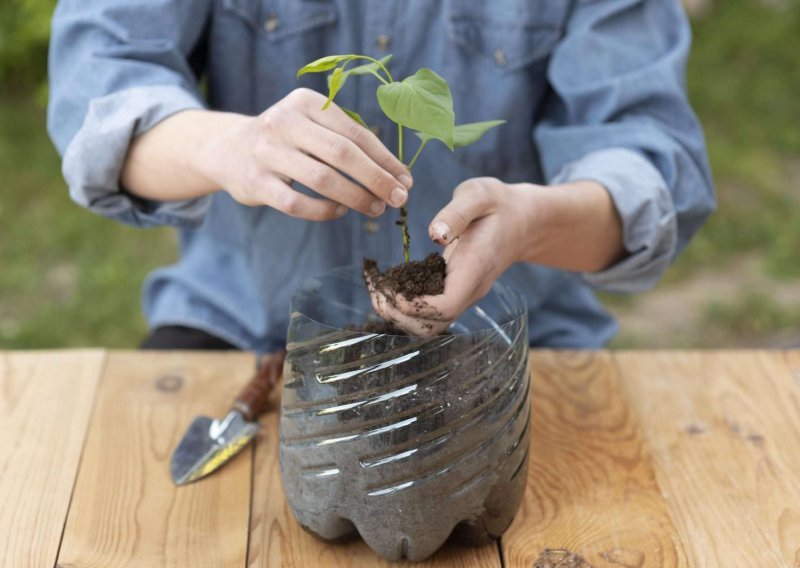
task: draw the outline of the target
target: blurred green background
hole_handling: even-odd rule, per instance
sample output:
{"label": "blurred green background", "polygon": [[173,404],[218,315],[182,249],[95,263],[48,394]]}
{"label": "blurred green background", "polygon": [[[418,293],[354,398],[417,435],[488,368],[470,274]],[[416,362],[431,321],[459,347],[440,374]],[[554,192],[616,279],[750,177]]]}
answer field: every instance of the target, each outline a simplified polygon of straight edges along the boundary
{"label": "blurred green background", "polygon": [[[615,347],[800,346],[800,63],[800,0],[686,0],[693,22],[695,41],[688,74],[690,97],[704,124],[721,207],[656,289],[635,297],[602,296],[609,308],[619,317],[622,328]],[[0,349],[96,345],[133,347],[146,331],[139,304],[140,283],[151,269],[175,259],[175,238],[169,230],[137,230],[91,215],[71,203],[59,171],[59,160],[45,133],[46,46],[53,0],[4,0],[0,5],[0,296]]]}

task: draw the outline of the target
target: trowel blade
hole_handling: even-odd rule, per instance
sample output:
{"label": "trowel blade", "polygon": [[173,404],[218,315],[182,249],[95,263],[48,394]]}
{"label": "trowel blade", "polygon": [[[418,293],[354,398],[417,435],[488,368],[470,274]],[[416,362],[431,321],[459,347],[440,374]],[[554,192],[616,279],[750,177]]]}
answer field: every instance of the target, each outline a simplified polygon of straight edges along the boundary
{"label": "trowel blade", "polygon": [[239,411],[233,410],[221,421],[203,416],[196,417],[173,453],[170,470],[173,482],[177,485],[184,485],[208,475],[223,465],[244,447],[257,433],[259,426],[258,422],[248,422]]}

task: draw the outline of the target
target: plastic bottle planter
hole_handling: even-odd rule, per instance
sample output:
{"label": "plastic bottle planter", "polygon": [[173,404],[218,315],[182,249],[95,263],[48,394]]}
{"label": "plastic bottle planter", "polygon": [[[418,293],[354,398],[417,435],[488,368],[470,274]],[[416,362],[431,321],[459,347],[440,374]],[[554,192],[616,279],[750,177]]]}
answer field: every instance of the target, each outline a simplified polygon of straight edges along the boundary
{"label": "plastic bottle planter", "polygon": [[359,534],[374,551],[388,559],[422,560],[432,554],[449,538],[469,544],[482,544],[503,534],[521,504],[526,478],[530,419],[527,326],[527,312],[522,297],[497,283],[488,296],[451,327],[452,335],[428,338],[379,335],[351,330],[363,324],[371,310],[358,268],[348,266],[309,281],[293,298],[282,403],[280,459],[285,494],[297,520],[307,531],[327,540],[338,540]]}

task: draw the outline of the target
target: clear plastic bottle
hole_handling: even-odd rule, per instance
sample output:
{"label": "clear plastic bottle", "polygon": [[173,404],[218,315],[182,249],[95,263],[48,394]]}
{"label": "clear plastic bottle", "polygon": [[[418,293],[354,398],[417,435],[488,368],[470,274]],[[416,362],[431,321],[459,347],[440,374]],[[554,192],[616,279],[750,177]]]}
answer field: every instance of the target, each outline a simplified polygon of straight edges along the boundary
{"label": "clear plastic bottle", "polygon": [[318,537],[333,541],[360,535],[373,550],[389,560],[422,560],[435,552],[449,538],[476,546],[499,537],[509,526],[520,505],[527,476],[530,419],[527,326],[527,311],[522,296],[497,283],[488,296],[450,327],[450,333],[433,339],[359,332],[372,310],[358,267],[346,267],[309,281],[293,298],[282,399],[280,459],[285,495],[299,524]]}

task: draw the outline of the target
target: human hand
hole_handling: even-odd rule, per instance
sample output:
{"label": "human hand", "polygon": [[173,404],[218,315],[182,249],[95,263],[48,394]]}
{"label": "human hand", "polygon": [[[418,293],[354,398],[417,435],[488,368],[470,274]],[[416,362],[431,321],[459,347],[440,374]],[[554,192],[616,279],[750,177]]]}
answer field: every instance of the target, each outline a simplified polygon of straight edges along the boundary
{"label": "human hand", "polygon": [[419,297],[410,302],[401,296],[388,298],[374,289],[370,289],[374,309],[379,315],[412,335],[431,336],[441,333],[468,308],[487,294],[495,280],[511,265],[517,262],[530,262],[574,272],[595,272],[604,269],[625,257],[622,221],[608,191],[596,181],[580,180],[557,186],[544,186],[526,183],[508,184],[494,178],[472,178],[457,187],[449,204],[438,213],[429,226],[430,239],[446,247],[443,255],[448,262],[443,295]]}
{"label": "human hand", "polygon": [[431,336],[441,333],[470,306],[487,294],[495,280],[512,264],[520,260],[527,233],[530,227],[530,209],[533,205],[529,184],[506,184],[496,178],[473,178],[462,183],[455,190],[451,202],[436,215],[429,227],[429,236],[433,241],[446,247],[444,253],[447,265],[444,294],[434,296],[426,296],[410,301],[400,295],[389,299],[373,286],[369,286],[373,307],[377,314],[412,335]]}
{"label": "human hand", "polygon": [[[380,141],[372,132],[355,122],[333,103],[326,111],[321,110],[327,97],[300,87],[256,117],[228,115],[235,118],[199,153],[197,166],[205,177],[226,190],[239,202],[246,205],[267,205],[294,217],[317,221],[336,219],[352,209],[374,217],[383,213],[387,204],[396,207],[402,206],[407,200],[412,181],[409,171]],[[318,193],[322,198],[309,197],[291,188],[293,180],[301,183]]]}

